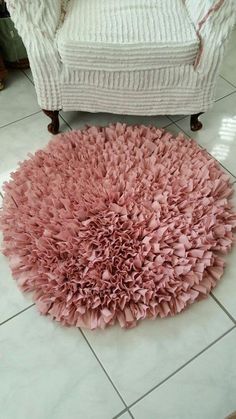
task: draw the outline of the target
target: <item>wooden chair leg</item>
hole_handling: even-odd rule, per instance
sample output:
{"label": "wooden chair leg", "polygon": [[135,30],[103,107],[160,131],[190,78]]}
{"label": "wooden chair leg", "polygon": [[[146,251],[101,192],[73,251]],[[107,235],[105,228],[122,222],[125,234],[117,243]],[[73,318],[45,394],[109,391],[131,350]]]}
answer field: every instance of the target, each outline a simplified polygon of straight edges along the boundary
{"label": "wooden chair leg", "polygon": [[52,135],[58,134],[59,130],[59,111],[56,110],[54,111],[47,110],[43,109],[43,111],[50,119],[51,117],[51,123],[48,124],[48,130]]}
{"label": "wooden chair leg", "polygon": [[197,114],[192,114],[191,117],[190,122],[190,126],[192,131],[197,131],[201,129],[203,125],[199,120],[199,116],[203,114],[203,112],[201,112]]}
{"label": "wooden chair leg", "polygon": [[0,54],[0,90],[3,90],[4,86],[4,82],[7,76],[7,70],[4,63],[3,59],[2,58]]}

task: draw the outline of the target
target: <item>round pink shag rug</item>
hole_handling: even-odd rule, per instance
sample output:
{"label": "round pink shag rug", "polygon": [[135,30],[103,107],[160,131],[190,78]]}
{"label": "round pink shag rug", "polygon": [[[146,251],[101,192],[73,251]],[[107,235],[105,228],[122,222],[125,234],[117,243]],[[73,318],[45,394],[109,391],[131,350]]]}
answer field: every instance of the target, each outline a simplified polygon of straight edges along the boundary
{"label": "round pink shag rug", "polygon": [[23,291],[31,292],[40,312],[49,315],[66,325],[80,326],[92,329],[105,327],[118,321],[121,327],[133,327],[140,319],[175,315],[197,300],[208,295],[223,273],[224,263],[222,256],[230,250],[233,240],[233,230],[236,225],[236,216],[230,202],[232,191],[228,176],[223,172],[218,163],[194,142],[180,135],[176,138],[170,133],[154,127],[117,125],[102,128],[90,127],[80,131],[68,132],[54,137],[45,149],[38,151],[23,162],[4,187],[5,194],[1,213],[4,253],[9,259],[13,275]]}

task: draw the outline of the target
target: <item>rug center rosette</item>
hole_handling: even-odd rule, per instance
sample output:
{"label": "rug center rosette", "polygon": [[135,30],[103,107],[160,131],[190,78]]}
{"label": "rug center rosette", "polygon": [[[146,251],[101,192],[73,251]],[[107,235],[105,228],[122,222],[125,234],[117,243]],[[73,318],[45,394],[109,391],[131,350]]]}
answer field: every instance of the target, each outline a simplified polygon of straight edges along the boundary
{"label": "rug center rosette", "polygon": [[232,187],[227,176],[213,158],[193,141],[180,135],[176,138],[171,134],[155,127],[116,125],[103,128],[90,127],[80,131],[69,132],[56,136],[44,150],[40,150],[23,162],[4,186],[4,198],[0,218],[3,235],[3,252],[9,259],[13,276],[24,291],[31,292],[40,311],[51,316],[64,324],[92,328],[103,328],[118,321],[122,327],[134,327],[139,319],[162,317],[177,314],[195,301],[207,296],[223,274],[224,262],[222,257],[231,249],[236,219],[231,203]]}

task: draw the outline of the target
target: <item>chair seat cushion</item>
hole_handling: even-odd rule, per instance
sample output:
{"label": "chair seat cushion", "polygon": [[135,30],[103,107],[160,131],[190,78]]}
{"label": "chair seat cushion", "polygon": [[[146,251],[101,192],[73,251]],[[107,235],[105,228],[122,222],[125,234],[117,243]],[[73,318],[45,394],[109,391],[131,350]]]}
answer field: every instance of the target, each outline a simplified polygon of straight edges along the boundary
{"label": "chair seat cushion", "polygon": [[110,71],[117,70],[135,70],[149,69],[184,64],[192,64],[197,54],[199,46],[199,41],[182,0],[70,0],[70,2],[63,26],[59,29],[57,39],[59,52],[63,63],[71,68],[78,69],[94,69]]}

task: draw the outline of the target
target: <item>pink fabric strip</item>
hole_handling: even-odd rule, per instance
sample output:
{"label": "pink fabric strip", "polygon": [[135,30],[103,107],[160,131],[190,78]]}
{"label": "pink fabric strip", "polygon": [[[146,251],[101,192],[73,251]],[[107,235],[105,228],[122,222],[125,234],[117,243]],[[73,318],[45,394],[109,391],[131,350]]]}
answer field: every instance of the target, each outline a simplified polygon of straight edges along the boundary
{"label": "pink fabric strip", "polygon": [[210,8],[204,17],[198,24],[198,28],[197,32],[196,32],[200,42],[199,51],[196,58],[194,65],[194,69],[196,69],[200,62],[203,51],[203,41],[200,31],[202,27],[212,13],[218,11],[219,9],[223,4],[225,0],[219,0],[215,5]]}
{"label": "pink fabric strip", "polygon": [[214,12],[218,11],[218,9],[222,6],[225,1],[226,0],[219,0],[215,5],[211,7],[205,16],[199,23],[199,28],[200,30],[203,25],[207,20],[210,15]]}

